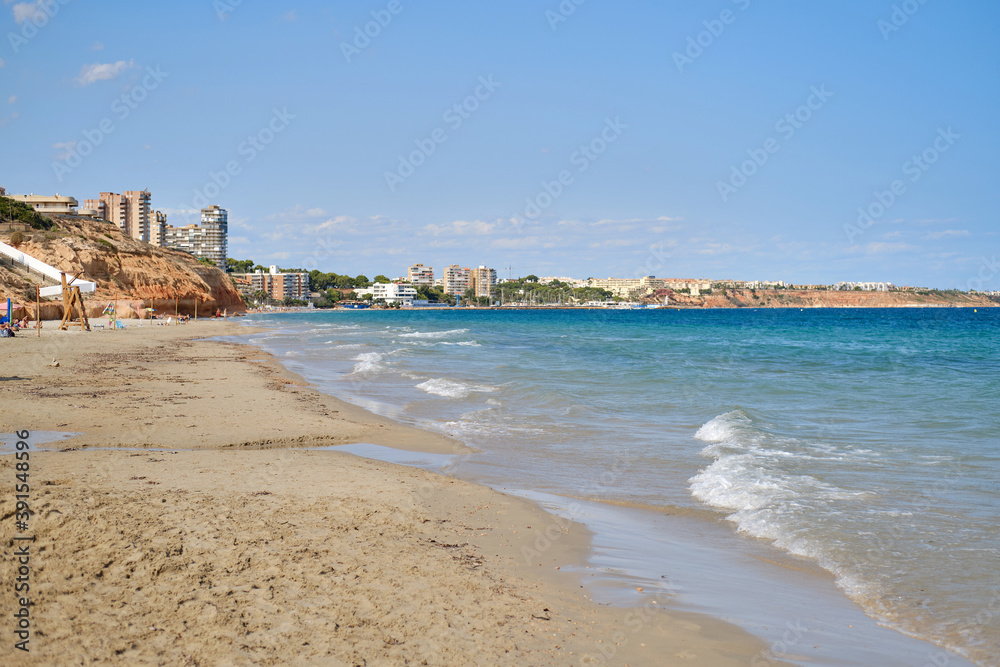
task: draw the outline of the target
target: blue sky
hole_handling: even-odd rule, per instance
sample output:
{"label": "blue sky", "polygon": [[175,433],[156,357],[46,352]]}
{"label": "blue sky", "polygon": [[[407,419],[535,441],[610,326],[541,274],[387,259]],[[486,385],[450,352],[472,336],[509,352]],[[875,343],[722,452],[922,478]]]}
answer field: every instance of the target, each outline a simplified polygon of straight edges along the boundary
{"label": "blue sky", "polygon": [[707,277],[827,283],[855,279],[941,287],[1000,289],[997,211],[1000,5],[984,0],[913,0],[614,2],[591,0],[272,2],[230,0],[160,3],[4,0],[0,49],[0,183],[12,192],[62,193],[84,200],[103,190],[151,189],[154,207],[167,212],[172,225],[186,224],[201,205],[214,202],[230,210],[230,256],[341,273],[401,275],[410,263],[488,265],[515,275]]}

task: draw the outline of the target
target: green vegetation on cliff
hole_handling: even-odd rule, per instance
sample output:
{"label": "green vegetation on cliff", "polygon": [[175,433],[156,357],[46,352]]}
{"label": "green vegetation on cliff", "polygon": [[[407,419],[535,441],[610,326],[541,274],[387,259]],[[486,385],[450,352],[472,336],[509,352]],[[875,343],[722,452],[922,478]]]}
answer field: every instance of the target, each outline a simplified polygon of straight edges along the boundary
{"label": "green vegetation on cliff", "polygon": [[29,205],[7,197],[0,196],[0,222],[7,222],[18,221],[30,225],[33,229],[42,230],[50,230],[54,225],[51,219],[41,215]]}

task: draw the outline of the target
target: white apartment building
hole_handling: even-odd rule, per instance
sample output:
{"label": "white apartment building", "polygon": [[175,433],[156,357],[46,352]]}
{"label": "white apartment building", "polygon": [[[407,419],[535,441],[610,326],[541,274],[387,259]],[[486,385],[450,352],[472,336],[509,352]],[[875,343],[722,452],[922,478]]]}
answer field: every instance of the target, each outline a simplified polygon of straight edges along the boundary
{"label": "white apartment building", "polygon": [[182,227],[175,227],[165,224],[166,247],[186,252],[198,258],[208,259],[224,270],[228,253],[228,211],[216,205],[201,210],[201,225],[189,225]]}
{"label": "white apartment building", "polygon": [[78,202],[75,198],[66,196],[60,196],[57,192],[54,196],[40,195],[32,194],[26,195],[20,195],[14,194],[4,195],[9,198],[26,204],[32,207],[36,211],[41,214],[62,214],[77,215]]}
{"label": "white apartment building", "polygon": [[408,268],[407,281],[415,285],[434,286],[434,275],[432,267],[427,267],[418,263]]}
{"label": "white apartment building", "polygon": [[398,303],[404,306],[408,307],[412,306],[413,302],[417,295],[416,289],[411,285],[399,283],[376,283],[368,288],[354,290],[359,297],[371,294],[373,301],[381,300],[388,304]]}

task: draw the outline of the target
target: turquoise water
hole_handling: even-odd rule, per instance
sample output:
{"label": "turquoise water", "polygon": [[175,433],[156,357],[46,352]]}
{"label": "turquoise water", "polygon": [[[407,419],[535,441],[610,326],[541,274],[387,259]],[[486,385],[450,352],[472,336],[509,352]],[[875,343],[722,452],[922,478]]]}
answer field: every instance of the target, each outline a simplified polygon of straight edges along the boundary
{"label": "turquoise water", "polygon": [[357,311],[252,316],[250,324],[281,325],[252,339],[327,391],[398,419],[445,431],[483,451],[458,463],[460,474],[496,484],[674,512],[723,516],[733,531],[764,540],[793,556],[811,560],[832,573],[843,592],[870,616],[903,632],[933,641],[982,664],[996,664],[1000,642],[1000,310],[937,309],[848,310],[580,311]]}

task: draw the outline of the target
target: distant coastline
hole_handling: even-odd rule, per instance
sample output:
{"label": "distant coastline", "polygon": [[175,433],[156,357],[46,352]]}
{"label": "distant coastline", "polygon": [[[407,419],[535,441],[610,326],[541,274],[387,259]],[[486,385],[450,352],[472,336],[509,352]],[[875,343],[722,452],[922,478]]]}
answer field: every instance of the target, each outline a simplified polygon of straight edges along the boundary
{"label": "distant coastline", "polygon": [[[769,289],[727,289],[697,296],[673,292],[647,296],[632,302],[616,302],[605,305],[591,304],[524,304],[512,303],[488,306],[460,306],[464,309],[489,310],[541,310],[646,309],[653,308],[679,310],[729,309],[880,308],[1000,308],[1000,296],[952,291],[939,291],[913,292],[905,291],[881,292]],[[456,307],[432,303],[417,308],[448,310]],[[277,308],[273,312],[281,310],[311,310],[307,308],[296,309]],[[375,305],[372,309],[389,308]]]}

